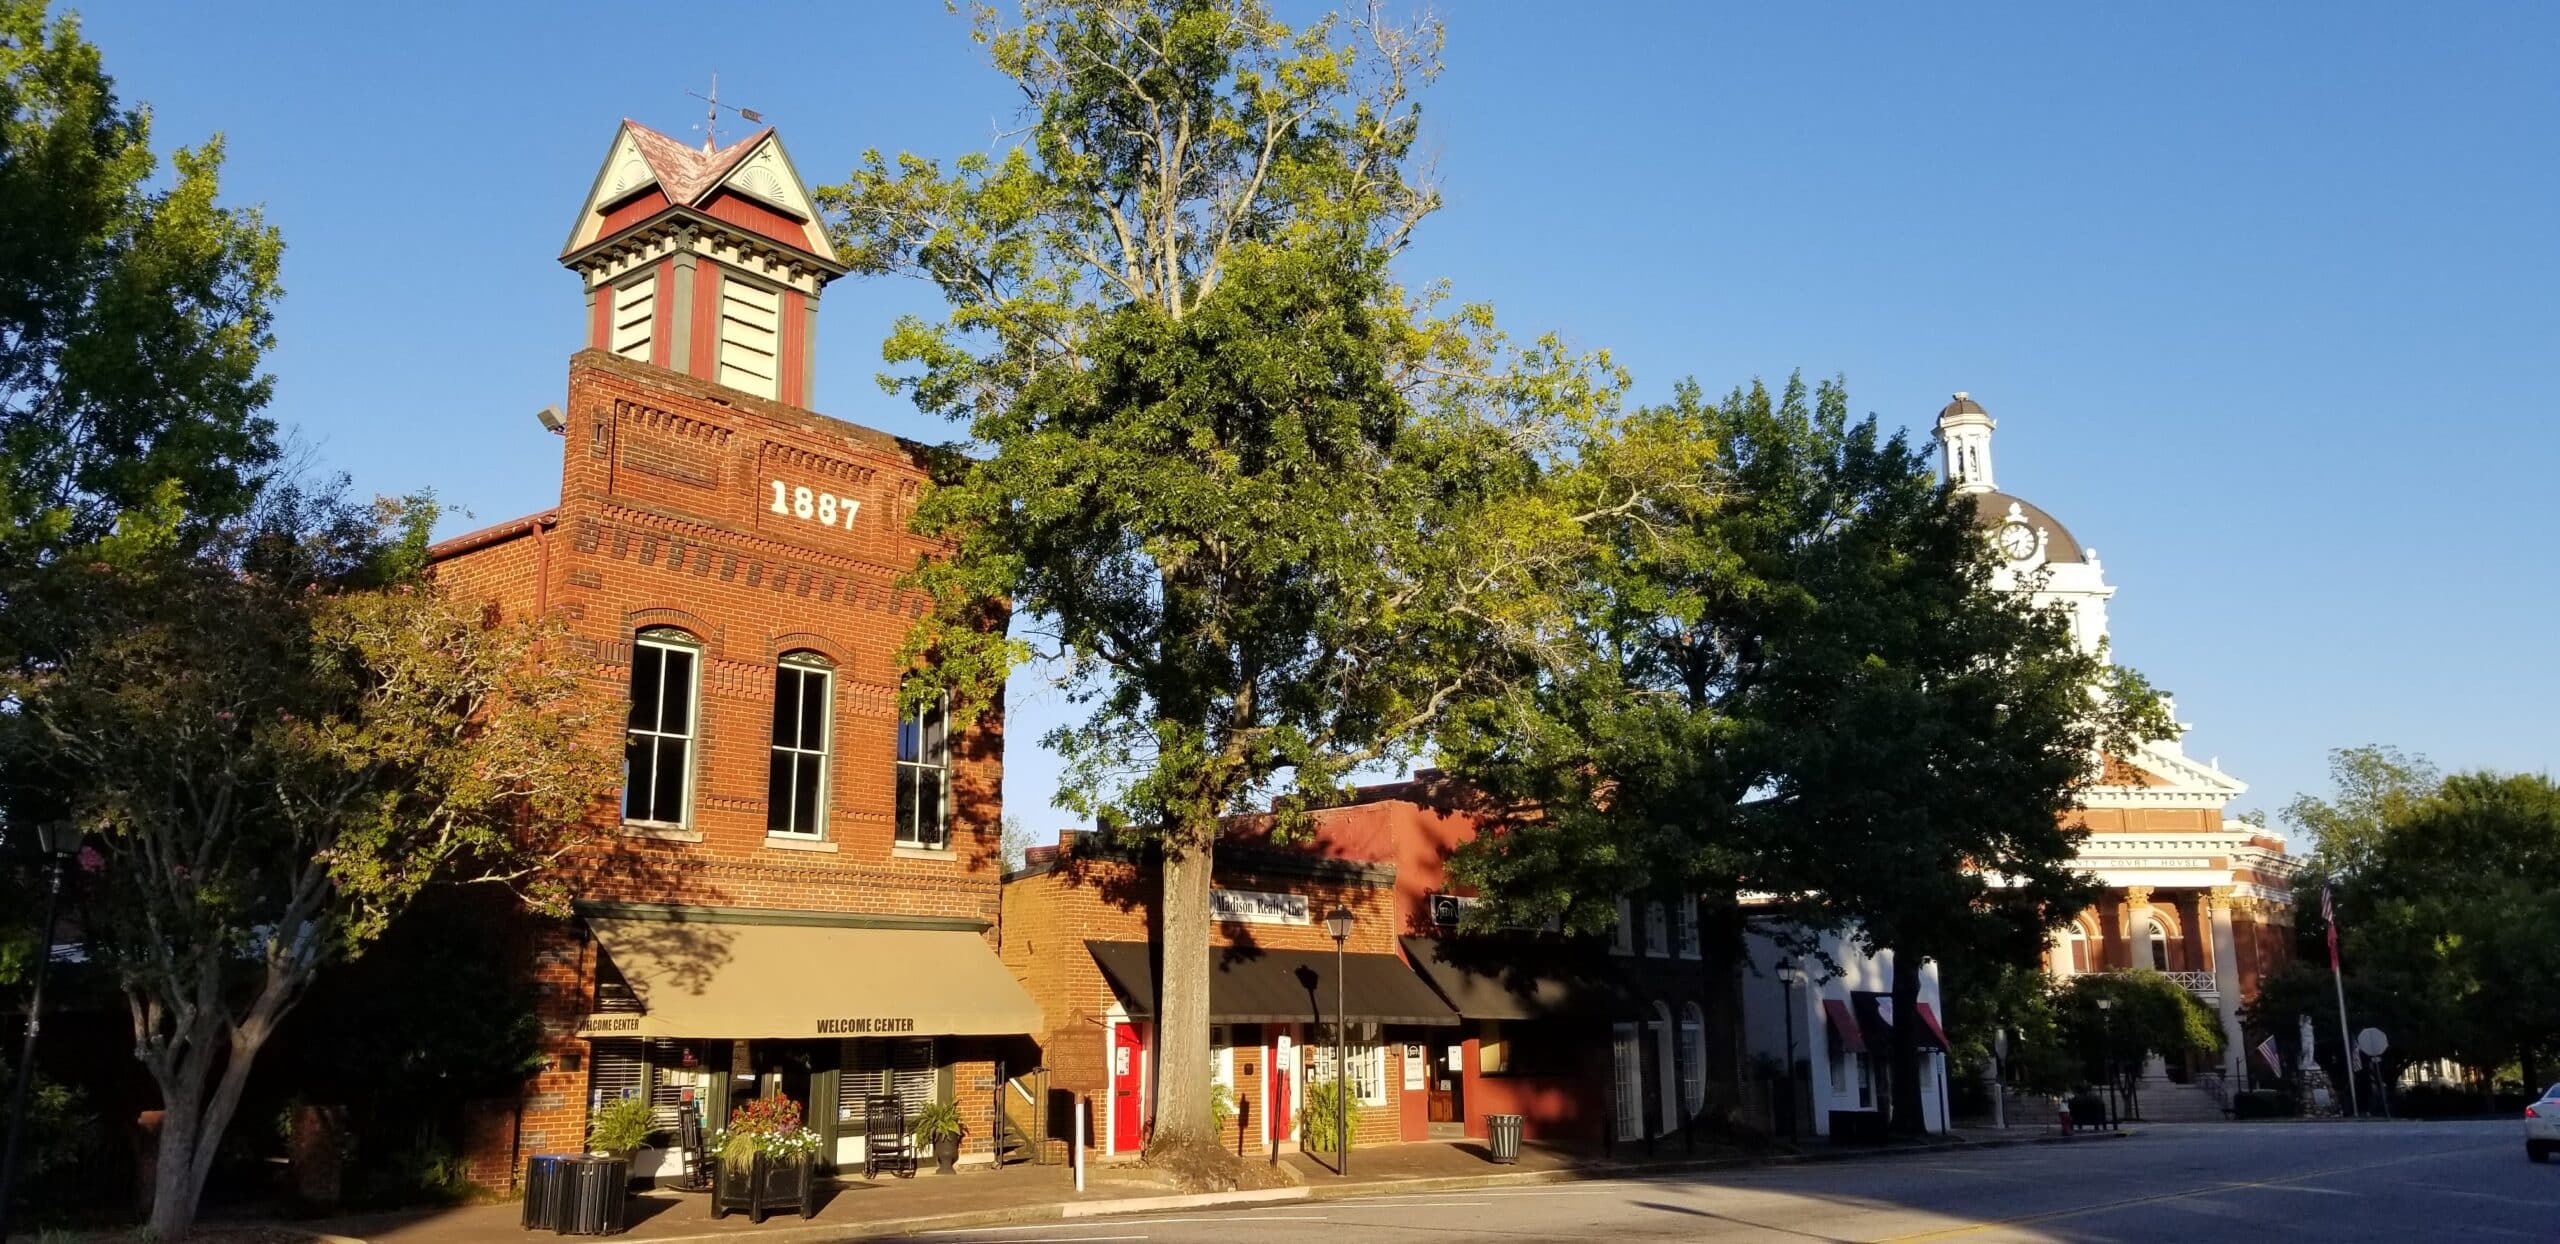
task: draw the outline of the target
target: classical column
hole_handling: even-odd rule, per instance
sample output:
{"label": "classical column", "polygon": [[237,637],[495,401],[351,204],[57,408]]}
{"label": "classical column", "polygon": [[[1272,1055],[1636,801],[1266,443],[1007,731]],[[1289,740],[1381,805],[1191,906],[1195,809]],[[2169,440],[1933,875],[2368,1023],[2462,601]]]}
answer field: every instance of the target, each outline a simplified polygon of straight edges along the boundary
{"label": "classical column", "polygon": [[2152,891],[2149,887],[2135,886],[2126,889],[2125,936],[2129,945],[2129,963],[2135,968],[2157,969],[2161,966],[2152,960],[2152,947],[2149,935],[2149,904]]}
{"label": "classical column", "polygon": [[2232,888],[2216,886],[2203,897],[2210,924],[2210,950],[2226,1047],[2225,1060],[2226,1083],[2233,1092],[2247,1086],[2247,1058],[2239,1016],[2241,1002],[2237,955],[2232,918]]}

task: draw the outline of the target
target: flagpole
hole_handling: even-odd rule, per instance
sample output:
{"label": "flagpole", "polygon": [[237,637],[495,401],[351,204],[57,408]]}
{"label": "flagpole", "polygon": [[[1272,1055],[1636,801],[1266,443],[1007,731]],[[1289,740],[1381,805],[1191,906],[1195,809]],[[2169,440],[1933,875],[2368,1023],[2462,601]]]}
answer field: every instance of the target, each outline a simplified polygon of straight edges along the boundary
{"label": "flagpole", "polygon": [[2357,1087],[2355,1062],[2357,1052],[2348,1022],[2339,949],[2338,929],[2328,885],[2324,885],[2322,898],[2324,922],[2327,926],[2327,938],[2341,1027],[2342,1065],[2346,1073],[2351,1117],[2360,1117],[2361,1113]]}

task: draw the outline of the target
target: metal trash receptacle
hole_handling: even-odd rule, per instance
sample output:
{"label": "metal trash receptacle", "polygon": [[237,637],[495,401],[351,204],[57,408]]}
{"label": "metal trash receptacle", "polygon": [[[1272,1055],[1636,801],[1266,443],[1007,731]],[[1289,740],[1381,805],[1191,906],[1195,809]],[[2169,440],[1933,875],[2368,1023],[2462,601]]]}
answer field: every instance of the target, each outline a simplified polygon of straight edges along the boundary
{"label": "metal trash receptacle", "polygon": [[565,1204],[567,1189],[563,1163],[567,1155],[536,1155],[528,1159],[524,1181],[521,1225],[524,1230],[559,1230],[566,1217]]}
{"label": "metal trash receptacle", "polygon": [[1513,1164],[1518,1161],[1522,1140],[1523,1116],[1516,1114],[1496,1114],[1488,1116],[1491,1161],[1501,1164]]}
{"label": "metal trash receptacle", "polygon": [[563,1161],[566,1206],[564,1217],[556,1229],[560,1234],[605,1235],[621,1233],[628,1225],[627,1207],[630,1164],[627,1158],[585,1155]]}

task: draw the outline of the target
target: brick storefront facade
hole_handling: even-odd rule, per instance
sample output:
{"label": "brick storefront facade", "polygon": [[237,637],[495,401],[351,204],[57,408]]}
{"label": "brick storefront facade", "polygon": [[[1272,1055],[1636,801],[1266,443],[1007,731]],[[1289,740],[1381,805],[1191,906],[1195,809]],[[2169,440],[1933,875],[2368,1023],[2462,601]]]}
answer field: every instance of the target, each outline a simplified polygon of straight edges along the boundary
{"label": "brick storefront facade", "polygon": [[[665,275],[681,263],[689,279],[655,285],[659,346],[625,357],[598,347],[574,355],[558,423],[563,460],[559,503],[539,514],[441,542],[430,554],[442,588],[506,616],[549,615],[567,626],[569,643],[551,659],[577,662],[609,704],[626,704],[653,679],[692,678],[692,703],[670,691],[663,727],[683,737],[644,762],[686,766],[644,818],[610,798],[593,809],[597,845],[566,860],[581,918],[517,921],[520,969],[538,982],[546,1064],[517,1102],[475,1106],[469,1154],[480,1182],[507,1187],[525,1155],[581,1149],[590,1103],[610,1091],[602,1065],[644,1048],[640,1092],[680,1079],[713,1108],[744,1091],[819,1095],[865,1051],[835,1040],[727,1042],[711,1031],[658,1041],[595,1042],[578,1035],[591,1014],[623,1007],[597,917],[839,924],[852,945],[863,927],[937,931],[977,937],[992,963],[1000,881],[1001,720],[950,724],[946,754],[919,739],[940,728],[901,713],[898,651],[923,604],[897,581],[934,547],[910,533],[908,519],[928,480],[922,447],[721,382],[758,383],[736,360],[773,370],[750,346],[700,333],[671,369],[666,325],[700,314],[678,295],[762,276],[807,287],[787,303],[783,355],[796,364],[814,324],[815,289],[835,270],[833,255],[749,235],[788,232],[720,223],[749,214],[702,181],[724,168],[774,167],[765,133],[720,152],[690,153],[655,134],[637,174],[610,163],[587,210],[610,223],[571,257],[596,296],[616,296],[599,274],[632,266],[615,248],[658,254]],[[983,1155],[992,1134],[995,1062],[1027,1063],[1020,1035],[915,1033],[933,1045],[935,1092],[962,1105],[971,1151]],[[805,712],[813,773],[805,788],[768,786],[779,765],[777,707],[788,668],[820,671]],[[651,212],[618,211],[613,176],[643,181],[642,199],[680,183],[704,208],[659,201]],[[795,791],[801,820],[772,833],[770,790]],[[753,183],[759,194],[787,200],[797,175]],[[905,767],[918,795],[900,802],[901,759],[942,762]],[[681,666],[642,644],[644,634],[677,645]],[[940,830],[899,845],[899,819]],[[814,1125],[833,1128],[831,1103],[807,1102]],[[806,398],[804,370],[772,390]],[[625,746],[617,711],[603,745]],[[635,684],[635,651],[657,664]],[[613,343],[599,314],[591,347]],[[614,160],[636,150],[627,125]]]}
{"label": "brick storefront facade", "polygon": [[[1089,835],[1070,834],[1059,848],[1036,848],[1029,865],[1008,877],[1002,896],[1005,964],[1038,1002],[1048,1025],[1039,1038],[1052,1090],[1087,1112],[1089,1147],[1102,1156],[1125,1156],[1143,1146],[1157,1087],[1149,1079],[1155,1040],[1150,1013],[1121,994],[1091,948],[1095,944],[1151,944],[1157,940],[1158,872],[1134,855],[1104,849]],[[1329,860],[1315,853],[1239,845],[1221,848],[1213,881],[1215,889],[1300,900],[1301,911],[1268,922],[1218,921],[1212,928],[1212,962],[1233,973],[1284,972],[1306,955],[1312,971],[1302,1017],[1285,1022],[1259,1015],[1249,1022],[1227,1022],[1217,1013],[1221,988],[1213,983],[1213,1047],[1234,1104],[1221,1141],[1240,1156],[1270,1157],[1273,1140],[1290,1149],[1307,1043],[1330,1040],[1322,1025],[1335,1005],[1332,981],[1334,945],[1323,918],[1338,906],[1353,913],[1353,925],[1342,949],[1352,956],[1392,959],[1399,927],[1394,865]],[[1382,1099],[1363,1103],[1353,1148],[1422,1139],[1421,1093],[1407,1090],[1406,1051],[1455,1028],[1383,1022],[1374,1029]],[[1125,1039],[1133,1052],[1128,1074],[1114,1079],[1115,1050]],[[1349,1002],[1356,1021],[1370,1008],[1356,993]],[[1438,1001],[1416,980],[1409,982],[1427,1002]],[[1275,1065],[1284,1069],[1280,1085],[1268,1073]]]}

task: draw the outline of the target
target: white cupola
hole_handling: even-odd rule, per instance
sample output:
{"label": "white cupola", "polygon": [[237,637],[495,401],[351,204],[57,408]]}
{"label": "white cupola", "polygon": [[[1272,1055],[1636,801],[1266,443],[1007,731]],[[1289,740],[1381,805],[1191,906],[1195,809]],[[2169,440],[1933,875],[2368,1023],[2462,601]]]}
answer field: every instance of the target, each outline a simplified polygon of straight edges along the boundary
{"label": "white cupola", "polygon": [[1935,425],[1935,435],[1941,445],[1943,476],[1954,484],[1958,492],[1985,493],[1996,490],[1991,457],[1991,437],[1996,425],[1987,412],[1964,392],[1958,391],[1940,412]]}

